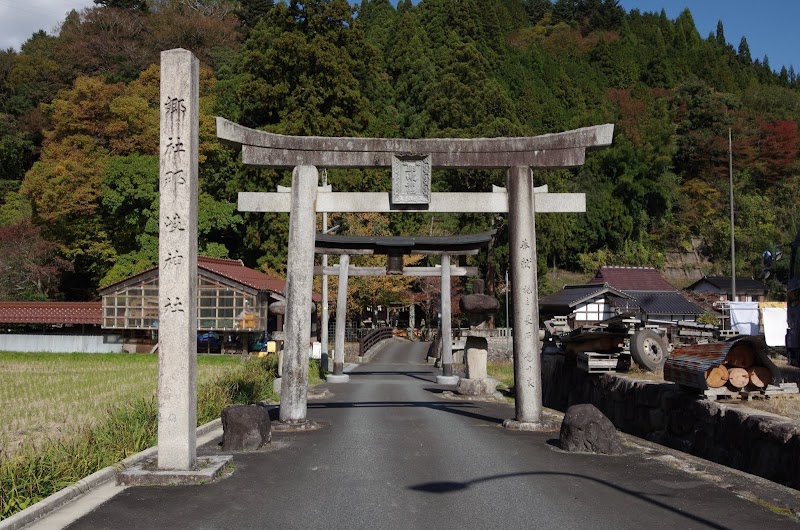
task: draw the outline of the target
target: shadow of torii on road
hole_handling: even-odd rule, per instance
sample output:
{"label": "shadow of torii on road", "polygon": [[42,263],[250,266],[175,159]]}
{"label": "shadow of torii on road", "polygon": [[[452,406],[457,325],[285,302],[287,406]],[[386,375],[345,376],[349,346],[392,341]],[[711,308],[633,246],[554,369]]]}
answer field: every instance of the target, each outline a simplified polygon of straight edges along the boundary
{"label": "shadow of torii on road", "polygon": [[650,497],[657,496],[668,497],[664,494],[638,492],[618,485],[608,481],[581,474],[575,473],[540,471],[530,471],[528,472],[509,473],[483,477],[464,482],[454,481],[438,481],[409,486],[410,490],[428,493],[445,494],[463,491],[473,485],[484,482],[525,476],[562,477],[575,478],[593,482],[650,504],[714,529],[723,529],[728,528],[700,516],[687,513]]}

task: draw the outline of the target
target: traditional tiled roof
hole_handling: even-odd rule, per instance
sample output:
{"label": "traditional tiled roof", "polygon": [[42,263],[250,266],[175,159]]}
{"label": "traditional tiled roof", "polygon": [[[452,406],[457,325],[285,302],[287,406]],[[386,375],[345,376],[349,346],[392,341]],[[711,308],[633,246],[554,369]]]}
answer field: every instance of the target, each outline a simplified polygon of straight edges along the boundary
{"label": "traditional tiled roof", "polygon": [[285,281],[280,279],[269,276],[257,270],[245,266],[241,260],[236,260],[198,256],[198,268],[206,270],[220,275],[252,288],[261,291],[266,290],[279,293],[283,293],[286,283]]}
{"label": "traditional tiled roof", "polygon": [[[245,266],[241,260],[235,259],[214,258],[203,256],[198,256],[198,272],[206,271],[223,277],[247,287],[260,291],[269,291],[283,295],[287,281],[270,276],[262,272]],[[159,270],[156,266],[143,272],[110,285],[100,290],[100,294],[104,295],[114,290],[119,284],[128,283],[141,276],[151,275]],[[312,296],[313,301],[321,301],[321,296],[315,292]]]}
{"label": "traditional tiled roof", "polygon": [[589,281],[588,284],[607,284],[612,287],[621,291],[676,291],[675,287],[665,280],[657,269],[649,267],[634,267],[604,266],[599,268],[594,278]]}
{"label": "traditional tiled roof", "polygon": [[628,291],[626,292],[634,298],[636,304],[641,308],[643,312],[651,316],[660,315],[700,315],[704,313],[704,310],[696,304],[688,300],[679,291],[665,291],[661,292],[653,291]]}
{"label": "traditional tiled roof", "polygon": [[[731,291],[731,277],[713,276],[707,276],[697,281],[688,287],[687,290],[694,290],[705,282],[715,288],[717,292],[728,293]],[[769,289],[763,282],[750,278],[736,277],[736,286],[737,292],[743,292],[766,293]]]}
{"label": "traditional tiled roof", "polygon": [[604,294],[621,299],[630,298],[628,295],[606,285],[575,285],[571,286],[566,286],[562,289],[544,297],[539,300],[539,305],[543,307],[574,307],[582,302]]}
{"label": "traditional tiled roof", "polygon": [[73,325],[77,324],[100,325],[102,312],[101,302],[0,302],[0,324],[50,324]]}

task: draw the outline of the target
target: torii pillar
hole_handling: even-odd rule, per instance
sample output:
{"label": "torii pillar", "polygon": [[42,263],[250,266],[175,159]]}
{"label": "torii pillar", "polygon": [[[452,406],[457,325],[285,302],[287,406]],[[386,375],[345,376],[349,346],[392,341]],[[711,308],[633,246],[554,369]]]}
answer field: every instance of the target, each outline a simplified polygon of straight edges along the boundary
{"label": "torii pillar", "polygon": [[536,430],[547,427],[543,422],[541,382],[541,365],[538,326],[539,317],[537,264],[535,226],[535,196],[533,189],[532,173],[529,167],[514,167],[508,170],[507,185],[509,201],[510,260],[512,295],[514,301],[513,320],[513,333],[514,379],[516,395],[515,404],[516,418],[503,422],[506,428],[521,430]]}

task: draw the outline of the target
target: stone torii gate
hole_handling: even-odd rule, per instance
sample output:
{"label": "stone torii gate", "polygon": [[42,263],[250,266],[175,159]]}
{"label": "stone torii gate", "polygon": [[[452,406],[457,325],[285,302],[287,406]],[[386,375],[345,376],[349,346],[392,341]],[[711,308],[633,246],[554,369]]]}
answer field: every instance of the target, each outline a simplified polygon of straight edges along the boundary
{"label": "stone torii gate", "polygon": [[[290,193],[239,193],[240,211],[290,212],[284,375],[281,391],[280,421],[288,423],[306,423],[307,356],[314,253],[315,212],[433,212],[509,213],[512,289],[515,305],[513,318],[516,401],[516,417],[503,423],[509,429],[534,430],[546,427],[542,419],[541,369],[538,351],[538,303],[534,212],[585,212],[585,194],[534,193],[531,169],[554,169],[580,166],[584,163],[586,150],[611,145],[614,125],[609,124],[532,137],[473,139],[396,139],[286,136],[250,129],[217,117],[217,135],[220,140],[242,151],[243,164],[265,167],[294,168]],[[507,193],[431,193],[430,181],[432,168],[501,168],[507,170]],[[329,168],[391,167],[393,176],[392,193],[347,193],[318,191],[318,166]]]}
{"label": "stone torii gate", "polygon": [[[454,236],[395,236],[383,237],[361,236],[348,236],[316,234],[316,252],[324,254],[339,254],[339,267],[315,267],[315,274],[339,275],[336,321],[334,371],[327,377],[327,381],[337,383],[347,382],[350,377],[343,373],[345,328],[348,276],[438,276],[441,282],[441,333],[444,338],[451,336],[451,307],[450,280],[452,276],[475,276],[478,272],[476,267],[451,267],[450,258],[454,255],[476,255],[482,247],[488,245],[495,233],[495,229],[484,233]],[[437,384],[456,384],[459,378],[453,375],[453,357],[451,340],[443,340],[442,359],[442,375],[437,376]],[[403,267],[403,256],[408,254],[427,255],[437,255],[441,257],[441,267]],[[350,255],[369,255],[387,254],[387,267],[354,267],[349,265]]]}

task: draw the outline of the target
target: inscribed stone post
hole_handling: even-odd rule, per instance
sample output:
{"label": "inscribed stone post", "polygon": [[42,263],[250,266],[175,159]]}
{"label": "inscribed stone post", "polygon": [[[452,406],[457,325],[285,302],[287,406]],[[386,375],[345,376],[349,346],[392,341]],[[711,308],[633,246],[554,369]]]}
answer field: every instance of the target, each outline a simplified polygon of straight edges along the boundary
{"label": "inscribed stone post", "polygon": [[315,166],[298,166],[293,170],[291,193],[291,203],[288,254],[287,260],[286,311],[283,377],[281,385],[280,421],[287,423],[298,423],[306,421],[306,416],[308,381],[308,364],[311,328],[310,320],[312,299],[314,258],[315,210],[318,176],[318,172]]}
{"label": "inscribed stone post", "polygon": [[194,467],[196,459],[196,415],[197,241],[199,85],[199,62],[190,51],[176,49],[161,52],[160,157],[159,295],[159,371],[158,468],[163,469],[188,470]]}
{"label": "inscribed stone post", "polygon": [[508,170],[507,183],[509,206],[511,285],[514,304],[513,315],[513,347],[514,353],[516,398],[515,402],[517,423],[534,425],[542,422],[541,371],[539,353],[538,316],[537,261],[536,253],[534,197],[531,171],[529,167],[513,167]]}

